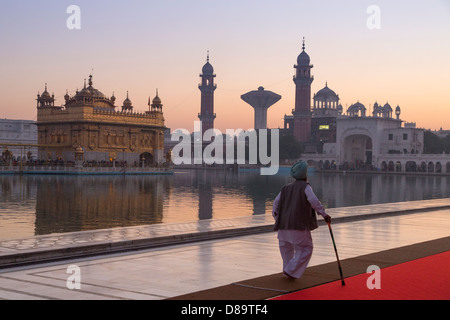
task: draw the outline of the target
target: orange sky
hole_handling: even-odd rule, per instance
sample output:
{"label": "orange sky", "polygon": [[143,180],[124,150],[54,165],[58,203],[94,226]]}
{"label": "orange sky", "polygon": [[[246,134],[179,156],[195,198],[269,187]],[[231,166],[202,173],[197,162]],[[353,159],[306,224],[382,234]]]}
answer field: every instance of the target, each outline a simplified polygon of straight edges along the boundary
{"label": "orange sky", "polygon": [[293,66],[301,49],[302,36],[306,36],[306,49],[314,66],[312,92],[316,92],[328,84],[340,97],[344,109],[359,100],[370,110],[375,101],[401,107],[403,120],[428,129],[450,129],[450,105],[447,95],[450,83],[450,3],[444,0],[418,1],[378,1],[381,22],[379,30],[368,30],[367,25],[369,1],[244,1],[143,1],[132,0],[126,5],[122,2],[100,0],[94,4],[87,1],[78,1],[81,11],[81,30],[68,30],[66,25],[68,1],[55,2],[47,0],[38,3],[30,1],[8,3],[0,15],[0,37],[3,47],[0,71],[1,118],[36,119],[36,94],[43,91],[45,82],[57,98],[57,104],[63,104],[66,88],[73,94],[94,69],[94,86],[108,96],[115,92],[119,108],[128,90],[136,111],[146,111],[149,96],[153,99],[157,87],[164,106],[166,125],[172,129],[185,128],[191,131],[200,109],[199,75],[209,49],[218,87],[215,96],[216,128],[221,130],[237,128],[247,129],[253,127],[253,109],[240,99],[241,95],[262,86],[281,95],[283,99],[268,110],[268,127],[283,127],[282,117],[294,108]]}

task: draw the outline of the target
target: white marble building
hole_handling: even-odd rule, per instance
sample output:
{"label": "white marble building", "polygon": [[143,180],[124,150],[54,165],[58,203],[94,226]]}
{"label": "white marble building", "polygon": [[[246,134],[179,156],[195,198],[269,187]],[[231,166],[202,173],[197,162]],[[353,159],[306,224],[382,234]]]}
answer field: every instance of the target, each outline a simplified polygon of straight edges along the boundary
{"label": "white marble building", "polygon": [[22,120],[0,119],[0,146],[1,150],[0,155],[7,150],[11,152],[13,157],[17,159],[19,156],[26,160],[30,155],[33,159],[37,159],[37,147],[27,146],[22,145],[37,145],[37,127],[35,121],[27,120]]}
{"label": "white marble building", "polygon": [[367,168],[367,166],[385,171],[408,172],[420,171],[437,173],[442,172],[450,173],[450,157],[446,155],[429,155],[423,154],[424,148],[424,135],[425,129],[417,128],[415,123],[410,123],[400,120],[400,106],[395,109],[395,119],[393,115],[393,111],[388,103],[381,107],[375,102],[372,114],[369,116],[365,107],[362,103],[358,102],[348,108],[346,115],[340,115],[336,117],[336,142],[324,143],[323,154],[303,154],[305,160],[320,167],[330,168],[345,165],[345,168]]}
{"label": "white marble building", "polygon": [[424,129],[417,129],[414,124],[408,124],[402,125],[402,121],[397,119],[380,117],[343,116],[336,119],[336,143],[326,143],[324,146],[324,153],[331,155],[336,155],[339,163],[352,163],[359,162],[376,165],[380,156],[393,155],[422,154],[424,142]]}

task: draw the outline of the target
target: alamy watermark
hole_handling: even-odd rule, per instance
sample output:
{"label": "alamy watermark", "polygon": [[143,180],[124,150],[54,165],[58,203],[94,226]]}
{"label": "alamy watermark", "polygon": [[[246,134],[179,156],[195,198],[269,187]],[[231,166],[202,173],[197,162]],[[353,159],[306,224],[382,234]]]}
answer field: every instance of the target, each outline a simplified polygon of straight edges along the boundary
{"label": "alamy watermark", "polygon": [[367,268],[367,274],[371,274],[367,280],[366,285],[369,290],[377,289],[381,289],[381,272],[380,267],[375,265],[372,265]]}
{"label": "alamy watermark", "polygon": [[66,13],[70,15],[67,19],[66,21],[66,25],[69,30],[80,30],[81,28],[81,10],[79,6],[75,5],[71,5],[67,8]]}
{"label": "alamy watermark", "polygon": [[371,30],[377,30],[381,29],[381,10],[379,6],[377,5],[371,5],[367,8],[366,13],[370,15],[367,19],[366,24],[368,29]]}
{"label": "alamy watermark", "polygon": [[242,165],[248,164],[253,165],[261,165],[261,175],[274,175],[278,173],[279,167],[279,130],[275,129],[249,130],[245,131],[241,129],[227,129],[224,136],[220,130],[214,129],[206,130],[202,135],[202,123],[197,120],[194,124],[194,132],[192,135],[187,129],[178,129],[173,132],[170,140],[174,142],[180,142],[172,149],[172,160],[175,165],[190,164],[195,164],[199,165],[204,164],[211,165],[215,164],[222,165],[224,164],[231,165],[235,164]]}
{"label": "alamy watermark", "polygon": [[80,290],[81,288],[81,269],[76,265],[70,265],[69,267],[68,265],[66,272],[69,276],[67,279],[66,283],[66,287],[70,290]]}
{"label": "alamy watermark", "polygon": [[[381,8],[377,5],[371,5],[367,7],[366,13],[370,15],[368,16],[366,23],[368,30],[376,30],[381,29]],[[66,21],[66,25],[69,30],[81,30],[81,8],[77,5],[71,5],[67,8],[66,13],[70,15]]]}

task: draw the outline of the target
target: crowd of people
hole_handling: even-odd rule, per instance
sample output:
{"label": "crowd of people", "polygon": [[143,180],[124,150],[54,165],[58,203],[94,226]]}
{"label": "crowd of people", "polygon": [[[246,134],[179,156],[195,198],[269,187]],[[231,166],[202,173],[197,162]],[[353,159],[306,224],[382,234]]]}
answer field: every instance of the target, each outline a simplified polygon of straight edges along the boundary
{"label": "crowd of people", "polygon": [[[11,166],[15,167],[20,166],[37,167],[41,166],[60,167],[75,167],[75,161],[65,161],[61,159],[53,160],[22,159],[14,157],[10,159],[0,158],[0,166]],[[130,164],[126,161],[98,161],[93,160],[89,161],[84,161],[82,164],[83,167],[143,167],[163,167],[167,166],[167,163],[160,164],[158,163],[151,163],[139,161],[140,162],[135,161],[134,163]]]}

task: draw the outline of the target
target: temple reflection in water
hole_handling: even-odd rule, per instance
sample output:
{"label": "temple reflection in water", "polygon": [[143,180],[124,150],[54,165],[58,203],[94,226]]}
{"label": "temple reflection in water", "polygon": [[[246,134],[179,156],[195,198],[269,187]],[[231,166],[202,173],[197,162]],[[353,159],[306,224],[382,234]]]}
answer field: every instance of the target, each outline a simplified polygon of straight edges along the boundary
{"label": "temple reflection in water", "polygon": [[43,176],[37,182],[36,213],[36,233],[41,234],[57,232],[65,232],[108,228],[146,224],[160,223],[163,219],[163,202],[165,197],[170,197],[170,180],[163,176],[155,176],[150,179],[139,177],[101,177],[89,176],[83,177],[53,176]]}
{"label": "temple reflection in water", "polygon": [[[220,219],[271,213],[272,202],[283,185],[292,180],[287,173],[274,176],[262,176],[257,173],[235,173],[218,170],[177,171],[174,176],[8,176],[0,176],[0,238],[15,238],[46,234],[164,223],[184,222],[208,219]],[[438,176],[388,175],[317,173],[310,177],[310,181],[316,193],[327,208],[450,197],[450,176]]]}

